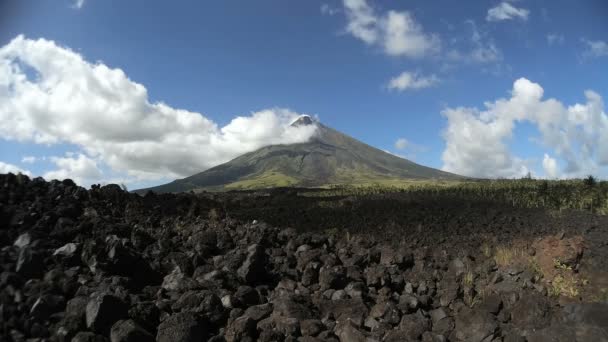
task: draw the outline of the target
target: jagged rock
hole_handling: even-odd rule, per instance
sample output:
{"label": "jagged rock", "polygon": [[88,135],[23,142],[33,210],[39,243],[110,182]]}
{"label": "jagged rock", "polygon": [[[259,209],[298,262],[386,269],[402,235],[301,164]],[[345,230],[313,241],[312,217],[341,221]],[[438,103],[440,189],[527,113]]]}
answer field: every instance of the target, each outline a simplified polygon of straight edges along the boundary
{"label": "jagged rock", "polygon": [[273,312],[273,308],[271,304],[265,303],[267,304],[263,304],[252,306],[246,309],[244,315],[251,318],[252,319],[256,322],[258,322],[263,319],[267,317]]}
{"label": "jagged rock", "polygon": [[172,306],[173,311],[189,311],[199,313],[208,319],[210,323],[216,324],[223,320],[226,316],[226,312],[220,298],[212,292],[207,290],[201,291],[190,291],[183,293],[180,297]]}
{"label": "jagged rock", "polygon": [[408,268],[414,265],[414,257],[412,253],[409,253],[401,249],[396,250],[391,247],[385,246],[381,248],[380,264],[386,266],[396,265],[401,268]]}
{"label": "jagged rock", "polygon": [[22,248],[27,246],[32,242],[32,238],[31,234],[27,233],[26,233],[19,235],[19,236],[15,241],[12,245],[18,248]]}
{"label": "jagged rock", "polygon": [[347,294],[352,298],[362,300],[364,294],[367,290],[367,288],[364,283],[360,282],[351,282],[344,289]]}
{"label": "jagged rock", "polygon": [[466,266],[463,261],[457,258],[458,259],[454,259],[450,262],[449,269],[450,272],[457,277],[465,273],[466,271]]}
{"label": "jagged rock", "polygon": [[149,301],[145,302],[138,302],[132,305],[128,312],[129,317],[139,324],[143,326],[147,330],[151,332],[155,330],[159,323],[160,312],[158,308],[154,302]]}
{"label": "jagged rock", "polygon": [[399,298],[399,307],[402,311],[407,313],[414,312],[419,308],[420,302],[416,296],[405,293],[401,296]]}
{"label": "jagged rock", "polygon": [[544,328],[550,323],[551,317],[550,307],[546,297],[536,294],[535,295],[527,294],[522,297],[512,308],[511,313],[511,319],[513,324],[520,329],[528,329],[534,327],[537,329]]}
{"label": "jagged rock", "polygon": [[346,269],[342,266],[322,266],[319,272],[319,284],[323,290],[330,289],[343,289],[346,285]]}
{"label": "jagged rock", "polygon": [[69,243],[55,250],[53,254],[54,256],[58,256],[66,258],[71,258],[75,256],[77,254],[78,250],[78,244],[74,243]]}
{"label": "jagged rock", "polygon": [[158,330],[156,338],[156,342],[194,342],[203,341],[209,333],[208,323],[193,313],[185,312],[180,313],[176,313],[168,317],[158,326]]}
{"label": "jagged rock", "polygon": [[310,319],[306,320],[302,320],[300,323],[300,331],[303,336],[315,336],[319,334],[323,329],[324,331],[324,326],[320,320],[316,319]]}
{"label": "jagged rock", "polygon": [[450,317],[447,314],[443,308],[438,308],[429,312],[432,322],[432,331],[438,335],[447,336],[452,332],[455,326],[454,320]]}
{"label": "jagged rock", "polygon": [[130,320],[121,320],[114,323],[111,329],[110,337],[111,342],[151,342],[155,340],[152,334],[147,331],[141,327],[135,322],[129,319]]}
{"label": "jagged rock", "polygon": [[401,332],[398,336],[404,336],[408,339],[413,340],[418,340],[425,331],[430,330],[430,320],[424,316],[422,312],[419,309],[416,313],[405,315],[401,318],[398,328]]}
{"label": "jagged rock", "polygon": [[106,342],[107,340],[104,336],[95,334],[91,332],[78,332],[71,340],[71,342]]}
{"label": "jagged rock", "polygon": [[494,316],[487,312],[482,310],[470,309],[466,307],[460,311],[456,317],[455,322],[455,328],[454,332],[456,337],[459,341],[466,341],[477,342],[486,341],[486,339],[492,337],[497,329],[498,325]]}
{"label": "jagged rock", "polygon": [[186,276],[179,267],[175,267],[172,272],[164,277],[163,281],[161,286],[166,290],[171,291],[183,291],[197,288],[199,286],[197,282],[193,279]]}
{"label": "jagged rock", "polygon": [[46,294],[41,296],[40,296],[32,306],[30,312],[30,314],[42,320],[48,319],[51,314],[57,312],[62,311],[65,305],[65,298],[62,296]]}
{"label": "jagged rock", "polygon": [[277,298],[272,301],[272,304],[274,308],[273,312],[273,316],[286,317],[291,318],[295,318],[301,320],[313,318],[313,313],[311,309],[312,305],[308,297],[303,296],[291,295],[287,294]]}
{"label": "jagged rock", "polygon": [[[0,230],[0,341],[127,341],[136,340],[183,341],[266,341],[333,342],[341,340],[442,342],[447,341],[606,341],[607,304],[590,304],[599,284],[591,273],[590,286],[580,287],[581,302],[544,296],[548,286],[523,265],[497,265],[493,255],[479,248],[480,239],[489,236],[489,252],[507,242],[522,240],[524,251],[531,244],[538,247],[534,259],[552,272],[567,272],[580,282],[591,272],[606,272],[608,256],[602,248],[608,241],[602,228],[608,221],[607,217],[580,213],[550,219],[539,209],[522,214],[520,209],[485,203],[463,204],[432,195],[432,202],[405,194],[379,194],[362,201],[357,196],[322,197],[332,208],[321,207],[319,197],[300,196],[299,190],[282,193],[251,192],[150,195],[142,196],[128,193],[113,186],[88,190],[75,187],[72,181],[21,180],[0,174],[0,222],[7,223]],[[569,231],[561,239],[545,238],[554,231],[538,223],[547,220]],[[349,233],[320,231],[331,226],[348,228]],[[557,267],[547,255],[562,256]],[[285,224],[295,225],[298,229],[278,229]],[[375,234],[372,227],[382,227],[384,234]],[[400,227],[395,235],[389,222]]]}
{"label": "jagged rock", "polygon": [[86,329],[85,324],[84,317],[81,315],[71,315],[67,310],[67,315],[56,325],[54,334],[58,339],[60,341],[71,341],[74,336],[79,332]]}
{"label": "jagged rock", "polygon": [[499,295],[494,294],[490,294],[483,298],[483,299],[479,306],[482,309],[490,313],[495,315],[499,313],[499,312],[502,307],[502,300]]}
{"label": "jagged rock", "polygon": [[357,326],[362,326],[369,312],[369,310],[363,302],[355,299],[345,299],[347,300],[329,301],[322,301],[318,306],[321,313],[321,317],[327,317],[330,315],[334,317],[338,321],[350,321]]}
{"label": "jagged rock", "polygon": [[231,342],[242,341],[247,338],[253,339],[255,335],[256,331],[256,322],[251,318],[247,316],[242,316],[233,321],[227,329],[225,334],[225,338],[227,342]]}
{"label": "jagged rock", "polygon": [[67,315],[72,316],[82,317],[84,319],[86,312],[87,304],[89,300],[87,297],[81,296],[76,296],[67,302],[65,310]]}
{"label": "jagged rock", "polygon": [[319,273],[321,268],[321,264],[318,262],[310,262],[305,268],[302,274],[301,281],[301,283],[305,286],[309,286],[318,282],[319,280]]}
{"label": "jagged rock", "polygon": [[38,253],[32,250],[26,246],[20,249],[16,266],[16,272],[20,275],[24,277],[31,278],[39,278],[44,271],[44,262],[43,257]]}
{"label": "jagged rock", "polygon": [[234,294],[233,297],[236,307],[241,307],[245,308],[250,306],[260,304],[260,296],[258,292],[253,288],[249,286],[240,286]]}
{"label": "jagged rock", "polygon": [[340,342],[366,342],[366,336],[359,330],[348,320],[342,322],[336,326],[335,331],[336,336],[338,336]]}
{"label": "jagged rock", "polygon": [[262,281],[266,278],[266,271],[265,267],[266,263],[266,256],[263,248],[259,245],[255,244],[248,247],[247,252],[247,256],[245,260],[242,265],[238,268],[237,273],[240,278],[248,284],[255,284]]}
{"label": "jagged rock", "polygon": [[126,318],[127,314],[127,307],[123,301],[113,295],[107,294],[97,294],[88,301],[86,308],[86,324],[88,328],[96,332],[101,333],[107,332],[116,321]]}

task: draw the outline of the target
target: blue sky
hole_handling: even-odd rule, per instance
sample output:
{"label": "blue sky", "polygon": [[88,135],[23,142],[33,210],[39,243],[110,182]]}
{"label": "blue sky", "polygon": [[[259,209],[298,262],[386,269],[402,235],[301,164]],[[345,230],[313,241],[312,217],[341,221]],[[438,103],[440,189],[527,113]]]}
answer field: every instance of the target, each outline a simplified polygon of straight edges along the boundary
{"label": "blue sky", "polygon": [[[0,62],[14,66],[0,74],[0,119],[0,170],[21,170],[48,178],[70,176],[84,184],[121,181],[132,187],[156,184],[203,169],[265,144],[292,142],[307,138],[306,132],[296,138],[282,126],[299,113],[316,115],[321,122],[372,145],[426,165],[468,175],[490,177],[516,177],[531,171],[536,177],[575,177],[591,173],[607,178],[608,148],[601,148],[608,137],[608,120],[603,102],[608,93],[608,5],[604,0],[506,1],[384,1],[286,1],[278,0],[205,2],[197,1],[5,0],[0,3]],[[204,122],[183,122],[179,109],[204,118]],[[167,138],[152,138],[161,129],[149,122],[167,125]],[[116,83],[90,86],[92,81],[116,77]],[[179,145],[180,133],[186,142],[179,154],[167,148]],[[61,127],[49,128],[49,122],[70,121]],[[144,94],[130,88],[133,83],[146,89]],[[126,125],[138,126],[130,136]],[[67,88],[75,95],[57,95]],[[252,140],[248,132],[261,130]],[[121,76],[110,72],[120,68]],[[168,147],[154,154],[160,145]],[[93,71],[102,64],[107,69]]]}

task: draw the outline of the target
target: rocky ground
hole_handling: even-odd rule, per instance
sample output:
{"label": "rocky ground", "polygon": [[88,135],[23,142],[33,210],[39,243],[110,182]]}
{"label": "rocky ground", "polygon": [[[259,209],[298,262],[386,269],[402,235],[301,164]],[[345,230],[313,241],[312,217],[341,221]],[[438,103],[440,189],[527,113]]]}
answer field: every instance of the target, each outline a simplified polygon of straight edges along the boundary
{"label": "rocky ground", "polygon": [[464,203],[455,199],[407,198],[400,195],[363,198],[316,198],[292,193],[199,195],[134,195],[115,185],[85,189],[68,180],[51,182],[8,174],[0,176],[0,341],[17,341],[369,341],[608,341],[608,218],[587,213],[515,209],[495,203]]}

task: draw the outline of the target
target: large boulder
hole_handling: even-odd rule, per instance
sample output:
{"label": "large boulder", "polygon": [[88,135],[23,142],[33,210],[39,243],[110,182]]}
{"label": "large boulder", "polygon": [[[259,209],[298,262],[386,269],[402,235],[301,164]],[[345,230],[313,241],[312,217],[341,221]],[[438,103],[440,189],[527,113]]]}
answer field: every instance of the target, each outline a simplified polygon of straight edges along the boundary
{"label": "large boulder", "polygon": [[126,318],[128,308],[122,300],[112,295],[103,293],[94,295],[87,304],[86,309],[86,324],[88,328],[96,332],[101,333],[106,333],[116,321]]}
{"label": "large boulder", "polygon": [[153,335],[151,334],[132,320],[120,320],[113,325],[111,329],[110,336],[111,342],[152,342],[155,340]]}
{"label": "large boulder", "polygon": [[245,283],[250,284],[256,284],[261,282],[267,278],[266,269],[266,256],[264,252],[264,248],[258,244],[254,244],[248,247],[246,259],[238,269],[237,274]]}
{"label": "large boulder", "polygon": [[455,328],[454,333],[457,340],[471,342],[481,342],[494,335],[498,327],[495,316],[483,310],[476,309],[472,309],[465,307],[457,314],[455,321]]}
{"label": "large boulder", "polygon": [[205,340],[209,333],[208,325],[206,321],[193,313],[185,312],[174,314],[168,317],[158,326],[158,330],[156,338],[156,342],[197,342]]}

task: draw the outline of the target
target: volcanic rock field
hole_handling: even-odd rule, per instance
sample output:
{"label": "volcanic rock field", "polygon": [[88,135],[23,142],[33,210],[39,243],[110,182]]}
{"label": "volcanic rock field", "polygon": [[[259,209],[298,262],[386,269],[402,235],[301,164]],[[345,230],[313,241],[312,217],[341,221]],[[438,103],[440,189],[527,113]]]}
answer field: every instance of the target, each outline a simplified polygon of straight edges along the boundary
{"label": "volcanic rock field", "polygon": [[363,196],[316,196],[315,191],[286,190],[222,193],[147,194],[142,196],[122,190],[118,185],[94,186],[88,191],[69,180],[47,182],[42,179],[10,174],[0,176],[0,341],[130,341],[188,342],[201,341],[428,341],[531,341],[608,341],[608,218],[588,212],[514,208],[502,203],[468,201],[394,193]]}

